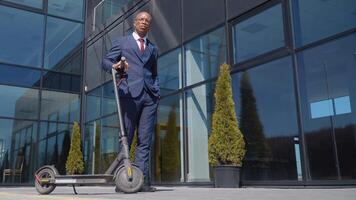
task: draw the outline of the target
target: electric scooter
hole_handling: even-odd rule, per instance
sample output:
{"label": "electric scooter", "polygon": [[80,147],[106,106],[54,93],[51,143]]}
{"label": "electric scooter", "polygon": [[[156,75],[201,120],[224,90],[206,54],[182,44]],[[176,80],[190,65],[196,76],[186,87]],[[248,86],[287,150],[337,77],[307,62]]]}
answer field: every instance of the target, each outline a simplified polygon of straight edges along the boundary
{"label": "electric scooter", "polygon": [[[143,184],[144,180],[142,171],[138,167],[131,163],[129,156],[129,149],[127,137],[124,127],[122,118],[118,88],[122,80],[126,74],[126,70],[123,64],[119,70],[112,69],[112,77],[114,85],[114,89],[118,113],[118,117],[120,125],[120,138],[121,150],[113,162],[104,174],[84,175],[60,175],[57,170],[53,165],[46,165],[42,167],[35,172],[35,188],[39,194],[50,194],[57,186],[66,185],[72,185],[75,194],[77,194],[75,187],[76,186],[106,185],[114,183],[121,192],[128,193],[135,193],[139,191]],[[125,63],[125,57],[121,57],[121,63]],[[118,75],[120,79],[117,83],[117,75]]]}

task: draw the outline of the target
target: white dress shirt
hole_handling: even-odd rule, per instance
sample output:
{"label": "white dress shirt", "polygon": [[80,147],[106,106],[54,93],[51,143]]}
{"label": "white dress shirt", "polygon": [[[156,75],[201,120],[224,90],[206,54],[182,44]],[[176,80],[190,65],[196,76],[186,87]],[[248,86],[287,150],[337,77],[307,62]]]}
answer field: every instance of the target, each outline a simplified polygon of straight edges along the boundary
{"label": "white dress shirt", "polygon": [[[141,44],[139,40],[141,37],[135,32],[132,33],[132,34],[138,45],[139,50],[141,45]],[[142,39],[144,39],[144,50],[146,48],[146,44],[147,38],[146,36]]]}

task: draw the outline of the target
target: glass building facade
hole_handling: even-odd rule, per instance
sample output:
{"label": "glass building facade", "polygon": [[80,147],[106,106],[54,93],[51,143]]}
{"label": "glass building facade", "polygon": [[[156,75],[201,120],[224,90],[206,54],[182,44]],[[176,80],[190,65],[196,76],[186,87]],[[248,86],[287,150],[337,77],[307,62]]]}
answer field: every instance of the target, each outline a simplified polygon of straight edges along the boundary
{"label": "glass building facade", "polygon": [[71,127],[74,121],[81,122],[81,99],[84,53],[84,20],[85,2],[81,0],[25,0],[0,0],[0,7],[0,97],[0,162],[1,184],[5,185],[14,184],[24,184],[33,183],[33,174],[36,169],[45,164],[55,165],[61,172],[65,173],[65,161],[69,151]]}
{"label": "glass building facade", "polygon": [[63,174],[65,161],[69,146],[71,128],[74,121],[79,121],[81,125],[86,174],[103,173],[118,153],[119,143],[118,132],[119,128],[112,82],[109,75],[101,69],[101,60],[109,50],[114,39],[132,33],[134,15],[141,9],[152,13],[153,23],[148,38],[160,48],[158,68],[162,96],[159,104],[156,129],[152,146],[150,178],[154,184],[201,184],[212,185],[214,178],[208,159],[208,145],[214,101],[214,90],[220,64],[227,63],[231,65],[232,87],[238,121],[247,145],[247,151],[242,170],[242,185],[356,185],[356,175],[356,87],[352,80],[356,73],[356,0],[203,0],[155,0],[94,0],[90,1],[74,0],[26,0],[0,0],[0,27],[7,27],[0,32],[0,156],[1,184],[31,184],[33,171],[44,164],[54,164]]}

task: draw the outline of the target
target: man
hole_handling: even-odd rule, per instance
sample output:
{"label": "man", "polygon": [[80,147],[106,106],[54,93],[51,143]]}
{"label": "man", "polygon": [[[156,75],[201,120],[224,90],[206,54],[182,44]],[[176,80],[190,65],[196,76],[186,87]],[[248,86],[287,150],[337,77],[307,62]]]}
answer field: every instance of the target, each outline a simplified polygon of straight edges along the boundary
{"label": "man", "polygon": [[145,178],[145,183],[141,191],[155,191],[155,188],[151,187],[148,180],[148,170],[149,156],[154,129],[158,104],[160,96],[159,81],[157,75],[157,70],[158,48],[147,39],[147,34],[150,28],[152,17],[148,12],[141,11],[135,16],[134,25],[134,33],[114,41],[111,49],[103,60],[102,65],[103,69],[110,73],[112,68],[116,69],[120,69],[121,65],[121,57],[125,57],[126,61],[123,65],[127,71],[126,77],[120,82],[119,91],[122,113],[129,144],[131,145],[136,127],[137,127],[137,143],[135,159],[135,163],[142,171]]}

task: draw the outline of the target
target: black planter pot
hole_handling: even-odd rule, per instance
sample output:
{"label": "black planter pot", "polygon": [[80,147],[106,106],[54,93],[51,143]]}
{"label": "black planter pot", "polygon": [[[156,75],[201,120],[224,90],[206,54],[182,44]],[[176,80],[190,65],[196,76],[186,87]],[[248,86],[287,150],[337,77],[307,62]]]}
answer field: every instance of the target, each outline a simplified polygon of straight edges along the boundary
{"label": "black planter pot", "polygon": [[215,181],[215,187],[218,188],[239,188],[240,186],[240,167],[236,166],[224,165],[220,165],[222,166],[218,166],[214,167]]}

